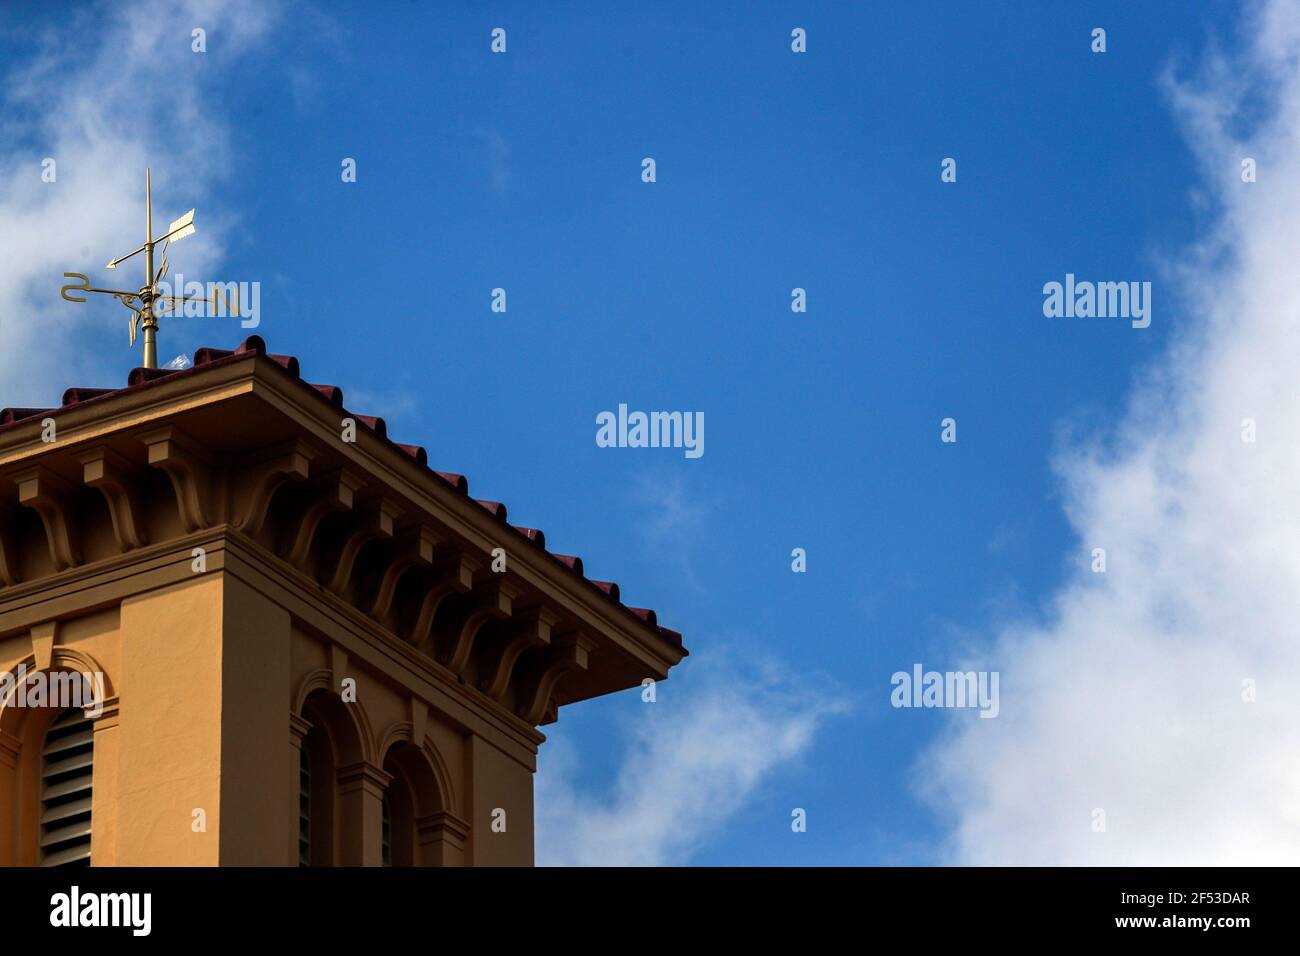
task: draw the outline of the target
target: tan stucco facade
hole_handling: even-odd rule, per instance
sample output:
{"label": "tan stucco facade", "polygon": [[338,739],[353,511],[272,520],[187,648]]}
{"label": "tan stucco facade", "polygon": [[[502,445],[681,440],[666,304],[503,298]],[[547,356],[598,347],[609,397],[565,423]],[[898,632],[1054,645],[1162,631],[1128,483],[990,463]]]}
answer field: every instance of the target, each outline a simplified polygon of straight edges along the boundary
{"label": "tan stucco facade", "polygon": [[[685,651],[665,638],[653,619],[635,615],[504,521],[504,514],[475,502],[372,426],[359,428],[340,404],[298,378],[295,363],[276,362],[252,349],[0,431],[0,671],[101,673],[105,700],[93,724],[91,865],[530,865],[533,861],[533,776],[543,725],[568,703],[664,677]],[[60,708],[14,705],[0,706],[0,865],[35,865],[42,861],[42,742]]]}

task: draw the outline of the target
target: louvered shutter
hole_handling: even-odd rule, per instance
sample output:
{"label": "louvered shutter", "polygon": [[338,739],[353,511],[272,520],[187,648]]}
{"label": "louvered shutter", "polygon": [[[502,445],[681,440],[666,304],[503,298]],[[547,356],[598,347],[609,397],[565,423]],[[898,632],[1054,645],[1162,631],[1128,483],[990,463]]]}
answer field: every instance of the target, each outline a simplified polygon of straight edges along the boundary
{"label": "louvered shutter", "polygon": [[42,751],[40,841],[40,857],[42,866],[86,866],[90,865],[93,756],[93,723],[78,707],[61,714],[47,730]]}

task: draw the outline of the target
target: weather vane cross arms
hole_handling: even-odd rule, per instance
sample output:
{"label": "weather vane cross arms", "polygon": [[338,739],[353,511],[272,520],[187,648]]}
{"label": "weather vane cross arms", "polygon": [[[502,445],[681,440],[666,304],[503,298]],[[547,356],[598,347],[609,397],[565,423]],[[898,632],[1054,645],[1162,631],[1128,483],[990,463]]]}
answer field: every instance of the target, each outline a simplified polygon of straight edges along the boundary
{"label": "weather vane cross arms", "polygon": [[[143,252],[145,257],[145,284],[138,292],[90,287],[88,276],[78,273],[64,273],[65,278],[80,278],[82,284],[62,287],[61,294],[64,299],[74,302],[86,302],[86,298],[70,295],[68,291],[98,293],[115,297],[134,313],[129,324],[130,342],[134,347],[138,329],[143,335],[143,367],[157,369],[157,337],[159,313],[205,297],[161,295],[157,288],[170,269],[166,254],[169,244],[195,234],[194,209],[172,222],[165,234],[155,239],[152,230],[152,205],[151,170],[146,170],[146,241],[142,246],[107,263],[106,268],[112,270],[120,264]],[[158,271],[154,271],[155,246],[162,243],[162,264]]]}

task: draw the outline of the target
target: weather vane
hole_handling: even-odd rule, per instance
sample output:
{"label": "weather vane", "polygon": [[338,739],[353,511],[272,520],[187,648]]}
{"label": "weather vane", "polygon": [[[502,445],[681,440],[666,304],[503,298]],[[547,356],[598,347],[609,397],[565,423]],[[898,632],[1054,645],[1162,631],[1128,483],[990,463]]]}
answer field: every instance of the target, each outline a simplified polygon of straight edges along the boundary
{"label": "weather vane", "polygon": [[[146,284],[137,292],[90,287],[88,276],[78,273],[64,273],[65,278],[79,278],[82,284],[65,286],[61,290],[62,298],[74,302],[86,302],[86,298],[69,295],[69,290],[110,295],[118,299],[133,313],[129,323],[130,344],[134,347],[138,331],[143,332],[143,367],[157,368],[157,335],[159,314],[186,302],[203,298],[159,294],[158,287],[170,269],[166,254],[169,244],[194,234],[194,209],[172,222],[164,235],[154,239],[152,228],[151,170],[146,170],[146,241],[142,246],[107,263],[106,268],[111,269],[142,252],[145,256],[145,270]],[[155,275],[154,269],[155,246],[161,243],[162,264]]]}

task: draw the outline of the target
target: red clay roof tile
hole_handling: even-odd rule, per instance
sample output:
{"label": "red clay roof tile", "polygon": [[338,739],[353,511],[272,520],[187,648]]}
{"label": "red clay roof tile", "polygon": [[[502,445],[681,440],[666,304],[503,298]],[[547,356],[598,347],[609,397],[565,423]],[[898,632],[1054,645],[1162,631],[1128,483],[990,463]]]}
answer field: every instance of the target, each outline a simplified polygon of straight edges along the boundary
{"label": "red clay roof tile", "polygon": [[10,425],[31,418],[52,414],[56,409],[44,409],[15,407],[0,409],[0,426]]}
{"label": "red clay roof tile", "polygon": [[545,547],[545,533],[538,529],[517,526],[513,526],[516,531],[522,534],[537,545]]}
{"label": "red clay roof tile", "polygon": [[380,417],[353,414],[353,418],[364,425],[368,429],[376,434],[381,439],[387,440],[387,426],[385,420]]}
{"label": "red clay roof tile", "polygon": [[434,474],[438,476],[463,494],[468,494],[468,481],[465,476],[448,472],[434,471]]}

